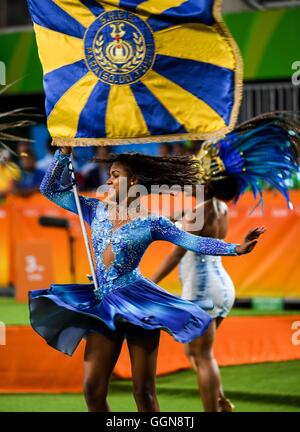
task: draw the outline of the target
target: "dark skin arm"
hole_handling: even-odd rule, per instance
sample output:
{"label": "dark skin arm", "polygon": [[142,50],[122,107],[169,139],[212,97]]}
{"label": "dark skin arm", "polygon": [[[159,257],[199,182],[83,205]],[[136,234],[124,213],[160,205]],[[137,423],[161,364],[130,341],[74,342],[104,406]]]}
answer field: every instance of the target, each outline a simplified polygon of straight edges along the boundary
{"label": "dark skin arm", "polygon": [[[162,264],[154,275],[153,274],[152,280],[157,283],[162,279],[168,275],[178,264],[186,252],[186,250],[177,246],[170,255],[166,259]],[[259,236],[267,230],[263,227],[262,227],[251,230],[246,236],[244,241],[241,245],[237,246],[236,251],[240,255],[250,253],[255,247],[258,241]],[[72,152],[72,147],[62,147],[61,150],[64,153],[70,155]]]}
{"label": "dark skin arm", "polygon": [[70,155],[72,152],[72,147],[71,147],[63,146],[65,147],[60,147],[60,149],[62,152],[63,153],[67,155]]}
{"label": "dark skin arm", "polygon": [[154,283],[158,283],[168,275],[172,270],[176,268],[180,261],[187,251],[184,249],[178,246],[176,246],[173,250],[165,259],[158,268],[151,278],[151,279]]}
{"label": "dark skin arm", "polygon": [[[167,256],[160,266],[150,279],[155,283],[158,283],[168,275],[179,263],[182,258],[186,252],[186,250],[180,247],[176,247],[171,254]],[[249,231],[244,241],[241,245],[237,246],[236,251],[238,255],[242,255],[250,253],[255,247],[258,242],[258,238],[266,231],[266,227],[260,227]]]}
{"label": "dark skin arm", "polygon": [[[161,264],[154,273],[151,279],[154,283],[158,283],[174,270],[177,266],[187,251],[186,249],[176,246],[168,256],[163,260]],[[207,216],[207,206],[205,202],[201,202],[195,207],[194,212],[201,214],[202,211],[205,216],[205,220],[204,223],[206,227],[210,222]],[[183,229],[189,232],[188,226],[189,222],[189,215],[190,214],[186,213],[182,220],[182,229]],[[206,232],[204,227],[201,231],[197,232],[193,232],[193,234],[207,236]],[[177,217],[182,217],[182,211],[177,213],[173,219],[177,220]]]}
{"label": "dark skin arm", "polygon": [[[165,259],[157,270],[150,279],[155,283],[158,283],[168,275],[179,263],[182,258],[186,252],[186,250],[180,247],[176,247]],[[266,227],[260,227],[249,231],[245,238],[243,243],[236,248],[236,252],[240,255],[246,254],[251,252],[255,247],[257,243],[260,236],[266,231]]]}
{"label": "dark skin arm", "polygon": [[37,187],[25,189],[21,188],[18,188],[17,185],[14,191],[15,194],[20,196],[27,197],[35,193],[39,192],[39,188]]}
{"label": "dark skin arm", "polygon": [[266,228],[264,227],[259,227],[249,231],[245,238],[243,243],[236,248],[236,252],[240,255],[246,254],[251,252],[255,247],[258,242],[259,236],[266,232]]}

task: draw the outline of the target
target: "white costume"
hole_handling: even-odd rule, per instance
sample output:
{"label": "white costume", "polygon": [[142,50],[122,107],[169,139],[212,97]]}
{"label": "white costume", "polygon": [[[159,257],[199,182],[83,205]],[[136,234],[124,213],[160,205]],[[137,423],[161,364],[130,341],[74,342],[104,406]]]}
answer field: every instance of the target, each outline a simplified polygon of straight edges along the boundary
{"label": "white costume", "polygon": [[[216,256],[200,255],[188,250],[179,263],[179,274],[182,286],[182,298],[193,301],[206,311],[212,318],[222,317],[226,317],[230,311],[234,303],[235,297],[235,289],[232,281],[229,275],[223,266],[221,256]],[[219,214],[226,214],[227,208],[225,203],[219,202],[220,206],[215,206]],[[215,199],[213,204],[216,204]]]}

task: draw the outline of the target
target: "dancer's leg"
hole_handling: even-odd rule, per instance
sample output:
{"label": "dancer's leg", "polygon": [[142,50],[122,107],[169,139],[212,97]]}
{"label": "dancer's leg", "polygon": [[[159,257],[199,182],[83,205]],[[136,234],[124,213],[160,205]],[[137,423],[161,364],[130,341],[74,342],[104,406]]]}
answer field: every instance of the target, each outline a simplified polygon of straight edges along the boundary
{"label": "dancer's leg", "polygon": [[106,412],[111,411],[106,400],[111,375],[120,353],[124,335],[107,331],[103,334],[97,333],[90,333],[87,339],[84,358],[84,393],[89,412]]}
{"label": "dancer's leg", "polygon": [[[221,412],[230,412],[234,411],[235,407],[229,399],[225,396],[223,387],[221,382],[219,398],[219,404]],[[224,319],[225,318],[219,317],[216,320],[216,324],[217,330],[222,323]]]}
{"label": "dancer's leg", "polygon": [[[220,317],[217,317],[216,320],[216,329],[220,328],[219,327],[222,323],[224,319],[225,318]],[[220,399],[222,400],[226,400],[224,393],[223,387],[221,382],[220,389]]]}
{"label": "dancer's leg", "polygon": [[219,402],[221,384],[221,380],[219,368],[213,352],[213,346],[216,329],[216,322],[214,319],[213,321],[205,334],[191,342],[186,347],[186,352],[197,372],[198,382],[200,392],[203,403],[204,409],[207,412],[217,412],[220,410],[219,406]]}
{"label": "dancer's leg", "polygon": [[127,336],[127,341],[131,360],[133,384],[133,390],[134,396],[137,406],[139,412],[159,412],[159,406],[156,394],[156,369],[160,332],[155,330],[156,331],[145,330],[129,325]]}

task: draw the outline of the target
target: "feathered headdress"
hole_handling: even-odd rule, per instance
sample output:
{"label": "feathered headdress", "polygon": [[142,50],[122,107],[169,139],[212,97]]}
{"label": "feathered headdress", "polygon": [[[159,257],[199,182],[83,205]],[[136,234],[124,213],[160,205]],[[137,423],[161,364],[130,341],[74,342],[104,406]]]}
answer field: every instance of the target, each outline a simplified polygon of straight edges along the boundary
{"label": "feathered headdress", "polygon": [[200,176],[204,184],[231,176],[235,177],[239,186],[239,194],[238,199],[249,186],[252,190],[255,198],[259,195],[262,203],[262,186],[264,182],[278,190],[292,207],[289,196],[287,181],[291,175],[299,170],[300,126],[298,122],[288,117],[287,113],[277,112],[262,115],[243,123],[221,140],[203,143],[200,151],[197,157],[200,162]]}

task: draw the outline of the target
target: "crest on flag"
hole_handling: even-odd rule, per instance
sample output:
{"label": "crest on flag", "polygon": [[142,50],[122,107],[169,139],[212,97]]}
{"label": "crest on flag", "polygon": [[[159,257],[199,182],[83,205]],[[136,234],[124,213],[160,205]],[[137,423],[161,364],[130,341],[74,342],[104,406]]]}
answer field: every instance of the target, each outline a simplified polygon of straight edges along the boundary
{"label": "crest on flag", "polygon": [[85,54],[86,62],[90,70],[103,82],[112,85],[127,85],[139,81],[153,65],[155,57],[155,45],[153,32],[148,24],[132,12],[115,10],[101,14],[88,29],[85,35]]}
{"label": "crest on flag", "polygon": [[242,64],[238,48],[221,19],[220,11],[221,1],[216,0],[36,0],[28,0],[37,40],[40,59],[43,66],[48,128],[55,145],[69,145],[73,146],[117,144],[217,138],[226,134],[235,126],[240,104],[242,88]]}

